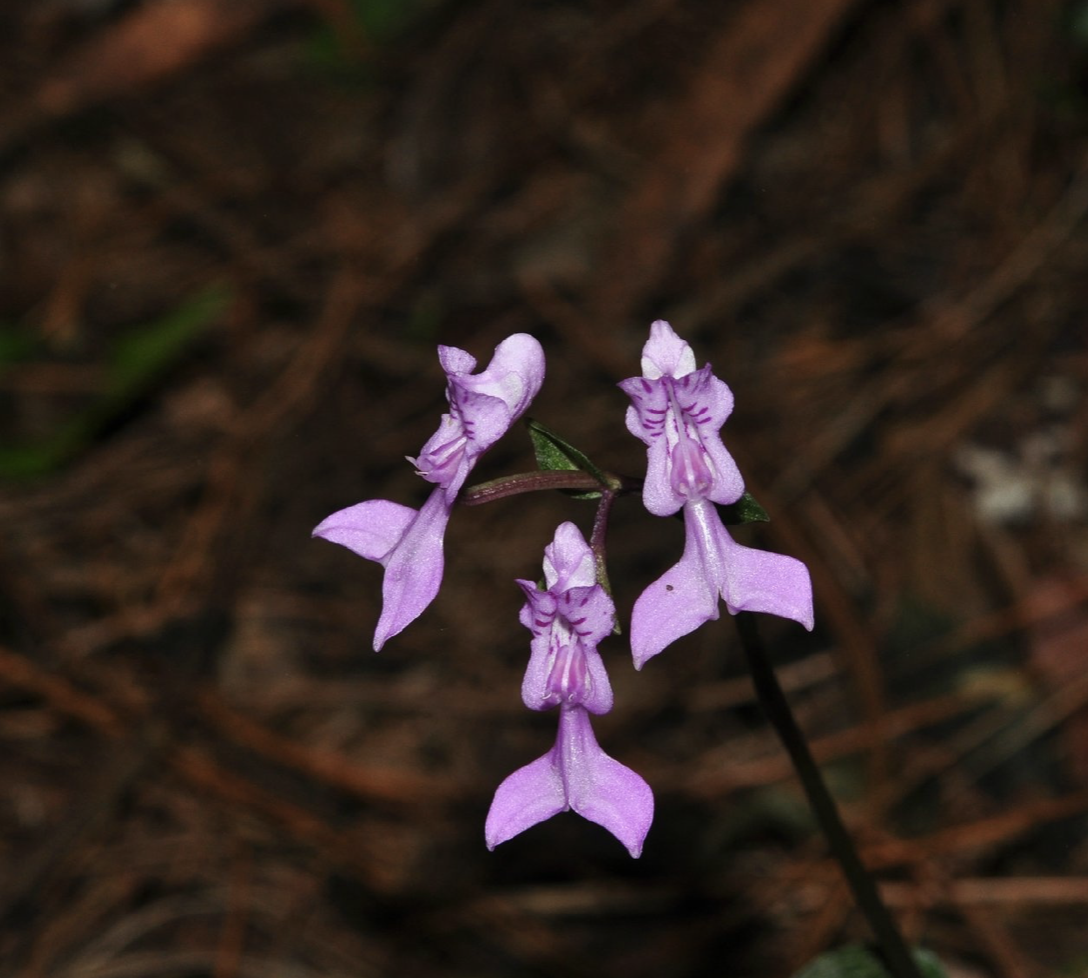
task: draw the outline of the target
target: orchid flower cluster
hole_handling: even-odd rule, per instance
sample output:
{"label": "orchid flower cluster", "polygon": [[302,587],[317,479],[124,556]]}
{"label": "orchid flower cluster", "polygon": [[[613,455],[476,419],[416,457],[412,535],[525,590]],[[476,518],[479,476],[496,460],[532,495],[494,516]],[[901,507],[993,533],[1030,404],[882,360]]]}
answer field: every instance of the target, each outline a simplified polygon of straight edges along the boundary
{"label": "orchid flower cluster", "polygon": [[[719,434],[734,405],[732,393],[707,365],[697,370],[693,350],[663,321],[656,321],[642,353],[642,375],[619,383],[632,401],[625,418],[628,430],[647,445],[648,469],[641,488],[644,505],[655,516],[684,515],[685,545],[679,562],[645,589],[634,605],[630,629],[632,657],[637,670],[679,638],[719,616],[719,597],[732,615],[740,611],[766,612],[813,627],[812,589],[807,568],[795,558],[741,546],[728,534],[717,506],[738,503],[745,491],[742,477]],[[552,750],[507,777],[496,791],[484,828],[489,849],[562,811],[572,810],[609,830],[637,858],[653,818],[653,792],[642,777],[605,753],[596,741],[589,718],[612,709],[612,689],[597,645],[615,631],[616,609],[604,582],[596,532],[592,548],[572,522],[562,523],[544,554],[544,589],[525,579],[517,582],[527,598],[519,620],[532,633],[530,658],[522,687],[522,701],[531,710],[559,709],[558,735]],[[514,334],[499,344],[487,369],[475,374],[476,360],[462,349],[439,346],[439,360],[446,374],[449,411],[413,462],[418,475],[436,487],[418,510],[387,500],[368,500],[330,515],[312,533],[384,565],[383,607],[373,640],[375,652],[422,614],[438,593],[444,567],[443,538],[453,508],[477,459],[521,417],[544,382],[544,353],[538,341],[526,334]],[[587,459],[586,468],[602,479],[602,488],[611,488]]]}

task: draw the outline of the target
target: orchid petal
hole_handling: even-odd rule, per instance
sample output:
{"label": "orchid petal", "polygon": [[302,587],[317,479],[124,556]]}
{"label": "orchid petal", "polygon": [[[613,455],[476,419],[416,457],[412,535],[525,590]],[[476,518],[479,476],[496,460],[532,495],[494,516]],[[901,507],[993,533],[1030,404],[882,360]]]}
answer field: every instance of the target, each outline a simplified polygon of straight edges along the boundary
{"label": "orchid petal", "polygon": [[814,621],[811,581],[806,566],[794,558],[739,545],[732,539],[713,504],[704,500],[685,505],[685,546],[682,560],[642,592],[632,613],[631,638],[633,659],[637,668],[679,638],[706,622],[719,617],[718,598],[724,599],[731,615],[741,611],[763,612],[795,620],[811,631]]}
{"label": "orchid petal", "polygon": [[475,369],[477,361],[475,357],[460,348],[450,346],[438,345],[438,355],[440,366],[450,379],[470,374]]}
{"label": "orchid petal", "polygon": [[727,385],[713,374],[709,364],[697,370],[692,349],[662,320],[654,322],[642,356],[642,376],[627,379],[619,384],[632,400],[625,417],[628,430],[647,445],[647,473],[643,485],[643,503],[650,512],[663,517],[684,510],[685,544],[682,559],[640,595],[633,610],[631,631],[632,651],[636,669],[677,639],[719,615],[718,600],[724,598],[729,612],[760,611],[794,619],[809,629],[813,628],[812,589],[807,568],[794,558],[737,545],[723,525],[714,505],[735,503],[743,495],[743,479],[718,432],[733,409],[733,396]]}
{"label": "orchid petal", "polygon": [[557,614],[557,599],[548,591],[540,591],[531,581],[518,581],[528,600],[521,610],[520,621],[533,633],[530,658],[522,683],[522,699],[527,708],[535,710],[545,710],[557,705],[558,700],[552,692],[550,679],[555,663],[552,645],[552,630]]}
{"label": "orchid petal", "polygon": [[595,584],[588,587],[574,587],[559,593],[559,612],[570,624],[578,639],[588,647],[594,648],[612,633],[615,625],[615,603],[601,585]]}
{"label": "orchid petal", "polygon": [[[522,684],[522,699],[529,709],[544,710],[557,706],[579,705],[596,714],[608,713],[613,704],[613,692],[601,657],[595,647],[578,636],[565,617],[558,614],[533,634],[530,659]],[[611,603],[601,588],[601,594]],[[546,621],[542,616],[537,623]]]}
{"label": "orchid petal", "polygon": [[694,353],[690,345],[676,334],[669,323],[663,320],[656,320],[651,325],[651,335],[643,349],[641,363],[644,376],[652,380],[667,375],[677,379],[697,369]]}
{"label": "orchid petal", "polygon": [[556,529],[552,543],[545,547],[543,567],[547,589],[566,590],[576,587],[588,587],[597,583],[595,556],[577,526],[570,522],[565,522]]}
{"label": "orchid petal", "polygon": [[625,845],[632,857],[639,856],[653,817],[654,804],[652,790],[638,774],[606,754],[598,745],[587,712],[576,707],[561,711],[557,751],[569,806],[585,818],[603,826]]}
{"label": "orchid petal", "polygon": [[605,753],[597,742],[587,713],[581,706],[561,709],[557,740],[551,751],[506,778],[496,791],[485,825],[485,838],[489,849],[560,812],[573,809],[577,814],[606,828],[637,858],[652,821],[654,806],[652,790],[640,776]]}
{"label": "orchid petal", "polygon": [[381,563],[385,569],[383,584],[383,607],[374,638],[374,650],[378,652],[387,640],[401,631],[421,614],[436,596],[441,580],[444,562],[442,544],[451,511],[441,488],[435,488],[419,511],[387,500],[370,500],[334,513],[315,528],[313,535],[344,546],[361,556]]}
{"label": "orchid petal", "polygon": [[450,507],[442,490],[438,487],[428,498],[385,563],[386,571],[383,581],[383,607],[374,638],[374,650],[378,652],[389,638],[399,633],[428,607],[438,593],[444,569],[443,538],[450,515]]}
{"label": "orchid petal", "polygon": [[468,455],[464,422],[450,414],[444,414],[437,429],[424,445],[417,457],[406,456],[416,469],[416,474],[427,481],[439,485],[445,492],[448,501],[452,504],[475,463],[475,458]]}
{"label": "orchid petal", "polygon": [[408,457],[421,477],[443,487],[451,504],[480,456],[503,435],[524,411],[539,390],[544,378],[544,353],[538,341],[527,334],[515,334],[498,345],[488,367],[478,374],[471,374],[477,362],[470,354],[455,347],[439,346],[439,360],[447,376],[447,397],[451,411],[443,416],[438,429],[424,445],[418,457]]}
{"label": "orchid petal", "polygon": [[[545,369],[543,351],[538,341],[528,334],[519,333],[511,336],[499,344],[487,368],[476,375],[460,369],[448,370],[448,393],[453,413],[463,420],[470,445],[470,455],[478,456],[500,438],[526,409],[542,385]],[[455,348],[441,348],[440,354],[444,368],[448,362],[455,366]]]}
{"label": "orchid petal", "polygon": [[362,557],[385,564],[394,549],[418,514],[417,510],[388,500],[378,499],[365,501],[335,512],[320,523],[312,532],[312,536],[319,537],[344,546]]}
{"label": "orchid petal", "polygon": [[720,588],[722,596],[730,613],[735,614],[740,611],[761,612],[797,621],[810,631],[814,628],[813,596],[810,575],[804,563],[792,557],[743,546],[735,542],[722,525],[720,531],[719,548],[723,556],[724,573]]}
{"label": "orchid petal", "polygon": [[522,700],[529,709],[542,711],[558,706],[579,706],[599,716],[610,711],[614,701],[613,692],[601,656],[594,650],[569,647],[561,650],[560,655],[554,658],[538,648],[534,650],[522,684]]}
{"label": "orchid petal", "polygon": [[568,522],[557,527],[552,544],[545,548],[544,569],[548,590],[540,590],[530,581],[518,581],[528,601],[521,611],[520,620],[532,633],[531,654],[522,687],[523,700],[529,709],[542,710],[558,705],[580,705],[595,713],[604,713],[611,709],[613,700],[611,687],[596,645],[611,633],[615,619],[614,603],[605,590],[595,582],[594,555],[577,526]]}
{"label": "orchid petal", "polygon": [[485,840],[489,850],[531,827],[569,808],[565,787],[556,762],[553,750],[514,772],[501,783],[496,791],[485,822]]}
{"label": "orchid petal", "polygon": [[315,529],[313,534],[346,546],[359,555],[382,563],[386,570],[383,585],[383,609],[374,637],[375,650],[417,618],[437,595],[443,572],[443,538],[454,501],[480,455],[508,430],[538,392],[544,378],[544,355],[538,341],[526,334],[515,334],[499,344],[487,369],[475,375],[476,358],[455,347],[439,346],[439,360],[447,376],[447,398],[451,407],[416,458],[408,457],[421,477],[437,486],[419,512],[388,500],[370,500],[332,514]]}
{"label": "orchid petal", "polygon": [[[529,334],[517,333],[507,338],[498,345],[487,368],[479,374],[471,375],[462,370],[450,372],[450,382],[463,390],[495,398],[504,403],[511,421],[516,420],[525,410],[542,385],[545,372],[544,354],[539,342]],[[477,440],[487,440],[486,433],[477,432]],[[504,432],[499,433],[486,444],[491,443]]]}
{"label": "orchid petal", "polygon": [[743,491],[743,480],[735,463],[721,441],[719,431],[733,409],[733,396],[727,385],[713,374],[709,364],[696,371],[693,351],[662,320],[654,323],[650,338],[643,350],[643,376],[623,380],[619,385],[633,400],[626,414],[627,429],[647,445],[647,473],[643,488],[643,503],[650,512],[661,516],[671,515],[691,500],[707,498],[726,505],[739,499]]}
{"label": "orchid petal", "polygon": [[634,605],[631,622],[631,648],[636,669],[641,669],[646,662],[678,639],[690,633],[706,622],[719,618],[719,591],[713,578],[708,572],[703,549],[696,538],[691,521],[685,519],[685,547],[681,560],[655,582],[646,587]]}
{"label": "orchid petal", "polygon": [[707,581],[721,596],[732,615],[742,610],[767,613],[796,620],[809,631],[814,623],[811,583],[808,571],[804,564],[792,557],[743,546],[735,542],[723,524],[716,508],[710,502],[702,501],[685,506],[686,538],[697,547]]}
{"label": "orchid petal", "polygon": [[531,655],[522,686],[522,699],[531,710],[560,706],[559,733],[551,752],[508,777],[496,791],[485,832],[489,848],[560,811],[570,808],[611,831],[637,858],[654,813],[652,791],[641,777],[604,753],[596,742],[588,716],[608,712],[613,704],[612,688],[596,645],[613,630],[615,610],[611,598],[597,581],[594,555],[578,528],[570,522],[558,526],[552,542],[545,550],[544,566],[547,590],[539,589],[532,581],[518,580],[527,600],[519,619],[532,632]]}

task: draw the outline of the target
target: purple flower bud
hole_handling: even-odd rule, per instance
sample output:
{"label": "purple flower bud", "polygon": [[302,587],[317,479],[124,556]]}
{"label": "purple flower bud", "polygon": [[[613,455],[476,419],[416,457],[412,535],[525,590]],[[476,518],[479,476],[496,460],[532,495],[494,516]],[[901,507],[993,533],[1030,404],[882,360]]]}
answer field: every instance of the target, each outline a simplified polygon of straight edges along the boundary
{"label": "purple flower bud", "polygon": [[595,579],[594,555],[574,523],[559,525],[553,543],[546,548],[544,566],[547,590],[540,591],[531,581],[518,581],[527,598],[520,620],[532,633],[531,654],[522,689],[524,703],[532,710],[560,706],[559,733],[551,751],[506,778],[496,792],[484,829],[489,849],[561,811],[572,810],[610,830],[637,858],[653,817],[653,791],[640,776],[603,752],[594,736],[588,715],[607,713],[612,707],[612,691],[596,645],[611,632],[614,619],[614,603]]}
{"label": "purple flower bud", "polygon": [[443,538],[455,498],[479,457],[507,431],[539,391],[544,375],[544,354],[537,340],[526,334],[515,334],[499,344],[488,367],[479,374],[471,374],[477,362],[468,352],[452,347],[439,346],[439,359],[447,375],[447,398],[451,407],[416,459],[411,459],[421,477],[438,486],[418,511],[388,500],[370,500],[333,513],[314,529],[312,534],[342,545],[364,557],[381,563],[385,569],[382,612],[374,637],[375,651],[419,616],[437,595],[444,567]]}

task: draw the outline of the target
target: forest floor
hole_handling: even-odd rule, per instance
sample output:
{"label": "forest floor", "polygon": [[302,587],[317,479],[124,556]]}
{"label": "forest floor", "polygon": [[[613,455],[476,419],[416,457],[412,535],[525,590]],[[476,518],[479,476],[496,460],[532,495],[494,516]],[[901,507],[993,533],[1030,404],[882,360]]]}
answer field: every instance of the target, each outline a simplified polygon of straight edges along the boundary
{"label": "forest floor", "polygon": [[[636,374],[651,320],[666,318],[735,393],[724,440],[772,522],[738,532],[746,542],[804,559],[816,585],[816,630],[772,618],[762,625],[789,694],[863,852],[909,937],[940,954],[953,978],[1071,978],[1088,973],[1088,101],[1088,3],[1051,0],[554,0],[24,0],[0,11],[0,974],[27,978],[499,978],[783,978],[825,950],[868,937],[748,683],[726,613],[634,672],[622,636],[602,644],[617,704],[595,724],[602,747],[654,786],[656,819],[637,862],[599,826],[562,814],[488,853],[482,826],[496,784],[551,746],[556,716],[525,711],[519,689],[529,650],[515,578],[535,579],[557,522],[572,518],[588,533],[593,506],[553,492],[456,510],[446,538],[446,579],[434,605],[376,656],[370,642],[381,607],[381,568],[309,534],[328,513],[371,497],[419,506],[428,491],[409,464],[446,409],[436,343],[466,348],[484,365],[505,335],[532,332],[547,352],[547,380],[530,413],[612,471],[641,476],[645,449],[625,429],[621,380]],[[637,496],[616,501],[608,562],[621,624],[640,591],[680,557],[681,524],[648,515]],[[534,467],[530,441],[518,427],[480,462],[477,481]]]}

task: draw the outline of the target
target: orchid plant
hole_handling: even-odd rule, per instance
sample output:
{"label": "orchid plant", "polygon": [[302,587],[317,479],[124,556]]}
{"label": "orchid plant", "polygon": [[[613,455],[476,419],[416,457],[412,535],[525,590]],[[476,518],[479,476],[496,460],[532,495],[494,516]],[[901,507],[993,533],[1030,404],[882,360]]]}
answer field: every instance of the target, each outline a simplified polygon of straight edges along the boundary
{"label": "orchid plant", "polygon": [[[697,371],[693,350],[663,321],[656,321],[642,353],[642,375],[619,384],[632,400],[627,416],[627,428],[647,444],[648,467],[641,494],[647,510],[660,517],[683,510],[687,541],[681,561],[645,590],[634,606],[630,646],[636,668],[702,623],[718,617],[719,595],[731,613],[751,609],[787,617],[813,628],[812,594],[807,569],[797,559],[740,546],[731,539],[714,504],[735,504],[744,492],[743,480],[719,433],[733,406],[732,392],[706,365]],[[508,777],[496,792],[484,833],[491,848],[558,812],[571,809],[609,829],[637,857],[652,819],[653,796],[644,779],[603,752],[595,740],[588,716],[610,711],[613,695],[597,645],[614,630],[615,608],[604,585],[603,523],[600,519],[592,549],[572,523],[561,524],[544,556],[546,590],[519,580],[527,599],[520,620],[534,635],[522,695],[528,709],[559,707],[559,734],[552,751]],[[476,461],[524,413],[544,380],[544,356],[538,341],[524,333],[502,341],[485,371],[473,375],[476,359],[461,349],[439,346],[439,360],[446,374],[449,411],[413,463],[419,476],[437,486],[418,510],[390,500],[368,500],[331,514],[312,533],[384,565],[383,607],[374,638],[375,651],[417,618],[436,597],[443,573],[443,537],[452,509]],[[601,473],[581,454],[547,432],[551,448],[559,447],[559,463],[548,467],[588,471],[599,491],[605,516],[620,483]],[[539,487],[531,478],[512,477],[492,496]]]}
{"label": "orchid plant", "polygon": [[562,522],[544,553],[544,587],[519,579],[526,601],[519,618],[533,636],[521,697],[529,710],[559,709],[557,741],[547,753],[509,775],[497,788],[484,827],[489,850],[560,812],[571,810],[609,830],[635,858],[640,855],[654,814],[653,791],[640,775],[604,752],[596,740],[589,717],[610,712],[614,695],[597,645],[619,630],[606,576],[605,535],[613,500],[639,490],[646,509],[659,518],[682,513],[686,538],[681,559],[642,592],[631,613],[630,646],[636,670],[681,637],[719,616],[719,600],[735,617],[760,699],[791,755],[815,811],[896,978],[918,978],[912,957],[851,844],[758,640],[751,613],[760,612],[793,620],[811,631],[814,623],[812,588],[808,568],[793,557],[742,546],[729,535],[720,507],[762,512],[745,493],[743,479],[719,432],[733,409],[733,392],[707,365],[697,369],[693,350],[664,320],[654,322],[642,353],[642,374],[618,384],[631,400],[626,415],[627,429],[647,446],[647,471],[643,481],[602,472],[588,457],[536,422],[529,425],[541,471],[505,477],[466,490],[466,479],[480,457],[522,416],[541,387],[545,371],[543,350],[533,337],[517,333],[500,343],[486,369],[475,374],[476,359],[461,349],[439,346],[439,360],[446,374],[449,411],[413,462],[418,476],[436,486],[418,510],[390,500],[368,500],[331,514],[312,533],[384,565],[383,606],[372,643],[376,651],[423,613],[438,593],[443,572],[443,537],[455,502],[476,504],[539,489],[563,489],[599,502],[590,543],[573,523]]}

